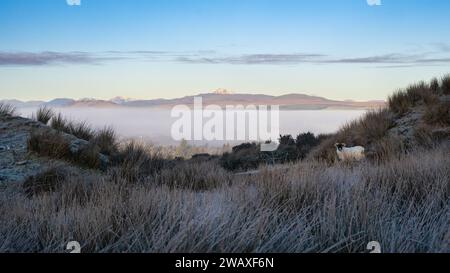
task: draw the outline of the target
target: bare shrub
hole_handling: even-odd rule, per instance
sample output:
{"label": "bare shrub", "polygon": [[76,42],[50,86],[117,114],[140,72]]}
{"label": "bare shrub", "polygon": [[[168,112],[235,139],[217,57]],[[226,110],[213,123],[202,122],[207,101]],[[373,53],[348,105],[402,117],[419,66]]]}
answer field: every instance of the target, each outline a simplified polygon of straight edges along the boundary
{"label": "bare shrub", "polygon": [[448,76],[444,76],[441,81],[441,87],[442,93],[446,95],[450,95],[450,75],[446,75]]}
{"label": "bare shrub", "polygon": [[433,93],[438,94],[439,94],[440,96],[441,92],[439,81],[437,78],[433,78],[430,82],[430,89],[431,89]]}

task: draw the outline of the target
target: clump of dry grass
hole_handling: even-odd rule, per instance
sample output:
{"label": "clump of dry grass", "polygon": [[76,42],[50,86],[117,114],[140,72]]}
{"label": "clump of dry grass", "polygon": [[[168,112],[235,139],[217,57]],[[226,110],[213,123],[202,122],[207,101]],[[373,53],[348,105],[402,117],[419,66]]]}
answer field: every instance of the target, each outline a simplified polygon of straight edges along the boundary
{"label": "clump of dry grass", "polygon": [[46,193],[50,193],[55,191],[60,188],[61,184],[67,179],[68,174],[66,169],[60,166],[54,166],[43,172],[33,176],[27,178],[23,184],[23,188],[26,195],[29,197]]}
{"label": "clump of dry grass", "polygon": [[159,154],[151,151],[144,145],[135,141],[131,141],[123,145],[114,159],[117,167],[111,171],[116,178],[130,182],[134,182],[151,176],[162,169],[166,165],[166,160],[162,158]]}
{"label": "clump of dry grass", "polygon": [[158,185],[164,185],[172,188],[187,189],[198,191],[213,189],[222,186],[231,184],[232,177],[231,174],[227,172],[215,162],[204,162],[202,163],[179,163],[172,168],[164,169],[156,176],[155,181]]}
{"label": "clump of dry grass", "polygon": [[51,120],[50,126],[54,129],[65,133],[74,135],[78,138],[88,141],[92,140],[95,136],[95,132],[90,125],[86,122],[75,122],[67,120],[61,113],[57,113],[59,114],[53,116]]}
{"label": "clump of dry grass", "polygon": [[95,136],[95,132],[92,128],[87,122],[83,121],[79,122],[69,122],[68,125],[68,130],[66,133],[72,134],[78,138],[88,141],[92,140]]}
{"label": "clump of dry grass", "polygon": [[118,145],[117,135],[113,128],[111,127],[104,127],[104,128],[96,132],[94,137],[92,141],[95,145],[99,147],[101,153],[109,156],[117,154],[118,148],[119,143]]}
{"label": "clump of dry grass", "polygon": [[0,115],[7,116],[13,116],[15,114],[16,110],[16,108],[10,104],[2,103],[0,101]]}
{"label": "clump of dry grass", "polygon": [[444,101],[431,106],[427,107],[425,113],[423,117],[425,122],[430,125],[446,126],[450,126],[450,101]]}
{"label": "clump of dry grass", "polygon": [[99,151],[99,148],[94,145],[90,144],[82,146],[76,151],[72,151],[70,141],[60,132],[42,129],[32,132],[28,141],[28,149],[42,156],[69,161],[81,166],[96,169],[101,169],[101,163]]}
{"label": "clump of dry grass", "polygon": [[97,146],[92,144],[88,144],[88,145],[81,147],[77,152],[72,154],[71,158],[68,160],[72,160],[75,163],[81,166],[87,167],[93,169],[97,169],[106,170],[106,166],[102,166],[102,162],[100,158],[100,150]]}
{"label": "clump of dry grass", "polygon": [[48,124],[48,123],[52,118],[54,115],[54,111],[50,108],[45,106],[39,108],[36,113],[35,120],[36,120],[44,124]]}
{"label": "clump of dry grass", "polygon": [[438,86],[436,80],[432,80],[429,85],[423,82],[413,85],[409,86],[406,90],[400,90],[396,92],[388,98],[388,103],[389,109],[395,113],[402,115],[409,111],[413,107],[417,106],[421,103],[428,105],[433,105],[439,101],[439,97],[441,90],[445,90],[445,80],[442,80],[441,85],[442,86]]}
{"label": "clump of dry grass", "polygon": [[421,124],[415,128],[414,136],[418,144],[424,147],[430,148],[434,148],[439,145],[446,140],[450,140],[450,128],[438,128],[435,126],[427,124]]}
{"label": "clump of dry grass", "polygon": [[65,159],[71,156],[70,146],[70,142],[60,133],[47,130],[37,130],[32,132],[28,141],[28,149],[42,156],[58,159]]}
{"label": "clump of dry grass", "polygon": [[57,113],[59,114],[53,116],[50,123],[50,127],[56,130],[63,132],[67,132],[69,131],[68,122],[66,118],[60,113]]}
{"label": "clump of dry grass", "polygon": [[[282,170],[267,166],[257,175],[236,177],[230,185],[225,179],[220,186],[207,186],[208,190],[195,191],[188,187],[149,183],[111,183],[109,176],[68,176],[66,182],[45,194],[37,194],[29,198],[23,193],[15,193],[12,199],[10,191],[0,190],[0,252],[65,252],[64,246],[68,241],[75,240],[81,242],[82,252],[246,252],[364,252],[368,242],[375,240],[381,243],[382,252],[448,252],[448,215],[450,211],[450,168],[449,147],[439,147],[434,150],[420,151],[378,164],[367,162],[351,166],[340,164],[329,167],[319,162],[303,162]],[[210,170],[212,176],[216,170]]]}

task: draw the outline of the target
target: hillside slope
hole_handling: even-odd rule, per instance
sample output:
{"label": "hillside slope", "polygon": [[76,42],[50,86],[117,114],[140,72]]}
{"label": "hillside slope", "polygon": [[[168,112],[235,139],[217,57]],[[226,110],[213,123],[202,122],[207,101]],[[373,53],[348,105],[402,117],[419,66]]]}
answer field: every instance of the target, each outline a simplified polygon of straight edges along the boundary
{"label": "hillside slope", "polygon": [[[56,134],[61,135],[68,145],[70,156],[78,156],[80,152],[86,149],[90,149],[89,142],[78,138],[70,134],[59,132],[40,122],[20,117],[8,115],[0,115],[0,182],[20,182],[31,176],[38,174],[53,166],[63,166],[77,168],[80,175],[84,173],[84,169],[76,167],[72,162],[58,158],[47,156],[43,156],[30,151],[29,142],[32,135],[38,133],[43,134],[42,138]],[[104,164],[107,164],[107,159],[104,155],[98,154],[99,160],[102,160]]]}
{"label": "hillside slope", "polygon": [[389,97],[387,107],[371,111],[358,120],[348,123],[322,143],[318,148],[311,153],[310,158],[322,159],[331,162],[336,161],[334,143],[344,143],[348,146],[365,146],[368,159],[383,160],[392,156],[397,156],[421,147],[429,148],[437,146],[441,143],[450,141],[450,76],[446,76],[440,80],[434,79],[429,83],[421,82],[398,91]]}

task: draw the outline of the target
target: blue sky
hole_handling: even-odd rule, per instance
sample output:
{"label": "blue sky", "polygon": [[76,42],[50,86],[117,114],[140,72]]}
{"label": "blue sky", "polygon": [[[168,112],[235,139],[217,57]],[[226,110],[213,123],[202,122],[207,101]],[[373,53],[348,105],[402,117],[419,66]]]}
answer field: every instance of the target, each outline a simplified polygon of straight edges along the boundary
{"label": "blue sky", "polygon": [[119,96],[138,98],[178,97],[223,88],[246,93],[263,93],[277,95],[294,92],[312,94],[339,99],[383,99],[391,92],[410,83],[450,73],[450,1],[404,0],[382,0],[380,6],[369,6],[366,0],[132,0],[81,0],[81,6],[69,6],[65,0],[1,0],[0,8],[0,99],[16,98],[25,100],[61,97],[81,98],[85,97],[108,98]]}

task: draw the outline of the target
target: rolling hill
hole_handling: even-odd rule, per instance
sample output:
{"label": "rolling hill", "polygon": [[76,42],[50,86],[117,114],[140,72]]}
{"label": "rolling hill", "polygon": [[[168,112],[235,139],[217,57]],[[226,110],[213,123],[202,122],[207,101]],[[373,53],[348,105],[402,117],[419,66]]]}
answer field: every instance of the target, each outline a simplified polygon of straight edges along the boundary
{"label": "rolling hill", "polygon": [[182,104],[192,106],[194,101],[194,97],[202,97],[203,106],[212,105],[218,105],[222,107],[229,105],[279,105],[281,109],[288,110],[298,110],[345,109],[373,109],[381,107],[385,105],[385,101],[369,101],[333,100],[322,97],[293,93],[279,96],[275,96],[260,94],[233,94],[222,90],[212,93],[204,93],[194,96],[186,96],[181,98],[169,99],[157,99],[141,100],[125,99],[120,97],[116,97],[110,100],[86,99],[76,100],[68,98],[59,98],[47,102],[43,101],[33,101],[25,102],[17,100],[0,100],[0,102],[4,102],[19,108],[43,106],[56,107],[99,107],[103,108],[130,107],[167,108]]}

